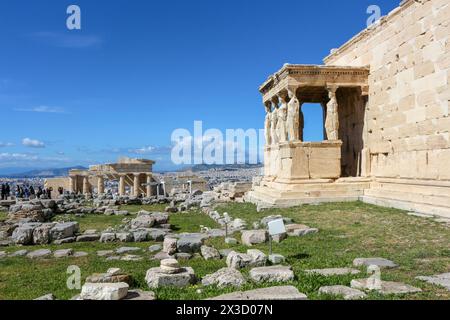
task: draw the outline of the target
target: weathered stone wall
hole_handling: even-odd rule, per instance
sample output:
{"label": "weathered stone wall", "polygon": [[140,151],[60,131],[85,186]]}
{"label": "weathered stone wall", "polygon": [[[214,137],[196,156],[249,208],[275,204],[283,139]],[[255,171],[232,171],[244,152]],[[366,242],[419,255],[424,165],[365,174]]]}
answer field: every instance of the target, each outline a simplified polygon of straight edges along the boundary
{"label": "weathered stone wall", "polygon": [[46,179],[44,185],[45,188],[52,188],[54,192],[53,191],[52,196],[56,196],[58,188],[63,186],[64,190],[70,190],[71,188],[71,183],[69,178],[65,177],[60,177],[62,178],[58,178]]}
{"label": "weathered stone wall", "polygon": [[450,121],[449,112],[450,90],[450,0],[408,0],[382,20],[381,24],[372,30],[365,30],[324,60],[327,65],[361,66],[370,65],[369,90],[369,100],[366,109],[364,134],[367,138],[364,145],[369,151],[367,159],[371,175],[376,177],[409,178],[419,179],[450,180]]}

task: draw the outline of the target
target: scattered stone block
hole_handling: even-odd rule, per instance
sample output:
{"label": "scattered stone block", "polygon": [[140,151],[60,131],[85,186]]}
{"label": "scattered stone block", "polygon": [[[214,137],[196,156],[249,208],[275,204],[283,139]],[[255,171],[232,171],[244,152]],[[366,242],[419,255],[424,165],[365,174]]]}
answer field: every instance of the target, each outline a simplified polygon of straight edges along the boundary
{"label": "scattered stone block", "polygon": [[134,290],[129,290],[127,296],[122,300],[126,300],[145,301],[151,301],[156,300],[156,296],[154,292],[150,291]]}
{"label": "scattered stone block", "polygon": [[40,249],[28,253],[27,256],[28,258],[33,259],[37,259],[50,257],[52,253],[51,250],[45,249]]}
{"label": "scattered stone block", "polygon": [[193,253],[200,252],[200,249],[203,244],[203,239],[204,241],[205,236],[201,234],[191,233],[193,234],[184,234],[180,235],[180,237],[177,241],[177,251],[180,252],[189,253]]}
{"label": "scattered stone block", "polygon": [[155,252],[161,251],[162,250],[162,246],[158,244],[157,245],[153,245],[148,248],[148,251],[152,253]]}
{"label": "scattered stone block", "polygon": [[267,262],[267,257],[262,251],[254,249],[249,249],[251,250],[247,250],[247,254],[252,258],[252,262],[251,262],[250,266],[254,267],[258,267],[265,266]]}
{"label": "scattered stone block", "polygon": [[149,288],[153,289],[165,287],[177,287],[179,288],[188,286],[195,283],[195,274],[193,269],[189,267],[184,268],[182,272],[175,274],[169,274],[164,272],[158,267],[152,268],[147,271],[145,279],[149,287]]}
{"label": "scattered stone block", "polygon": [[110,256],[114,255],[114,251],[112,250],[99,250],[101,251],[97,251],[97,256],[102,257],[106,256]]}
{"label": "scattered stone block", "polygon": [[115,234],[117,240],[121,242],[133,242],[134,239],[133,234],[134,233],[128,232],[119,232]]}
{"label": "scattered stone block", "polygon": [[226,261],[228,267],[231,268],[239,269],[247,267],[251,264],[253,260],[251,256],[247,254],[240,253],[233,251],[231,251],[228,255]]}
{"label": "scattered stone block", "polygon": [[240,287],[246,283],[246,280],[240,272],[234,268],[223,268],[212,274],[205,276],[202,280],[202,284],[205,286],[209,286],[214,285],[218,287],[218,288],[222,288],[230,286],[236,287]]}
{"label": "scattered stone block", "polygon": [[[376,290],[382,294],[405,294],[421,292],[422,290],[419,288],[414,287],[404,283],[387,281],[381,281],[381,290]],[[370,284],[372,279],[355,279],[351,281],[351,287],[355,289],[364,290],[371,290]]]}
{"label": "scattered stone block", "polygon": [[[27,255],[28,251],[29,250],[17,250],[19,251],[15,251],[15,252],[10,254],[9,257],[22,257]],[[0,255],[1,257],[1,253]]]}
{"label": "scattered stone block", "polygon": [[123,261],[139,261],[143,260],[143,257],[140,256],[127,254],[127,255],[121,257],[120,260]]}
{"label": "scattered stone block", "polygon": [[218,260],[222,257],[221,256],[218,250],[212,247],[205,246],[201,246],[201,253],[204,259],[207,260]]}
{"label": "scattered stone block", "polygon": [[449,292],[450,290],[450,273],[443,273],[445,274],[441,274],[430,276],[419,276],[415,278],[422,281],[425,281],[431,284],[440,286],[446,288]]}
{"label": "scattered stone block", "polygon": [[114,251],[118,254],[123,254],[133,252],[141,251],[141,248],[137,247],[121,247],[117,249]]}
{"label": "scattered stone block", "polygon": [[229,238],[225,238],[225,243],[230,245],[234,245],[238,244],[238,241],[234,238],[227,237]]}
{"label": "scattered stone block", "polygon": [[324,269],[314,269],[306,270],[304,271],[308,274],[318,274],[324,276],[334,276],[347,275],[349,274],[353,275],[358,274],[361,272],[359,270],[350,268],[326,268]]}
{"label": "scattered stone block", "polygon": [[273,255],[269,255],[268,259],[272,264],[277,265],[285,262],[285,257],[279,254],[271,254]]}
{"label": "scattered stone block", "polygon": [[166,237],[164,238],[163,247],[163,251],[170,255],[173,255],[177,250],[177,239],[175,238],[170,237]]}
{"label": "scattered stone block", "polygon": [[193,255],[189,253],[176,253],[175,256],[176,259],[179,260],[188,260],[192,259]]}
{"label": "scattered stone block", "polygon": [[168,254],[167,252],[162,251],[158,253],[153,256],[153,259],[156,260],[160,260],[169,259],[173,257],[173,256]]}
{"label": "scattered stone block", "polygon": [[262,301],[279,300],[283,301],[294,300],[307,300],[307,296],[304,294],[299,292],[298,289],[292,286],[279,286],[275,287],[265,288],[241,292],[236,292],[219,296],[208,300],[239,300]]}
{"label": "scattered stone block", "polygon": [[82,290],[80,296],[81,299],[86,300],[120,300],[126,297],[128,293],[129,285],[126,283],[87,283],[82,286]]}
{"label": "scattered stone block", "polygon": [[43,296],[39,297],[33,300],[38,301],[47,301],[56,300],[55,296],[54,295],[50,293],[51,294],[47,294]]}
{"label": "scattered stone block", "polygon": [[61,239],[53,241],[54,244],[58,245],[72,243],[76,241],[76,237],[67,237],[69,238]]}
{"label": "scattered stone block", "polygon": [[294,280],[294,274],[291,267],[285,266],[281,266],[277,266],[261,267],[251,269],[249,274],[251,279],[256,282],[260,283],[261,282],[288,282]]}
{"label": "scattered stone block", "polygon": [[392,261],[384,258],[357,258],[353,260],[353,265],[357,267],[364,266],[368,267],[369,266],[373,265],[377,266],[381,268],[395,268],[399,266]]}
{"label": "scattered stone block", "polygon": [[241,239],[243,244],[247,246],[252,246],[256,244],[260,244],[264,243],[268,241],[268,234],[266,230],[246,230],[242,232],[242,236]]}
{"label": "scattered stone block", "polygon": [[356,289],[341,285],[336,285],[334,286],[324,286],[319,289],[319,293],[322,294],[326,294],[336,296],[341,296],[346,300],[354,300],[363,299],[367,297],[367,295],[363,292],[357,289]]}
{"label": "scattered stone block", "polygon": [[54,240],[58,240],[67,238],[72,237],[77,233],[79,229],[79,225],[78,222],[66,222],[64,223],[56,223],[52,229],[50,230],[51,238]]}
{"label": "scattered stone block", "polygon": [[73,255],[73,249],[59,249],[61,250],[56,250],[53,255],[54,255],[55,258],[59,258],[68,257],[72,255]]}
{"label": "scattered stone block", "polygon": [[74,252],[72,256],[75,258],[85,257],[89,255],[88,254],[87,252],[80,251],[76,251],[78,252]]}
{"label": "scattered stone block", "polygon": [[102,233],[100,238],[100,242],[105,243],[110,242],[114,242],[116,239],[116,234],[114,233]]}
{"label": "scattered stone block", "polygon": [[85,234],[81,235],[76,238],[76,242],[92,242],[100,240],[100,235],[98,234]]}

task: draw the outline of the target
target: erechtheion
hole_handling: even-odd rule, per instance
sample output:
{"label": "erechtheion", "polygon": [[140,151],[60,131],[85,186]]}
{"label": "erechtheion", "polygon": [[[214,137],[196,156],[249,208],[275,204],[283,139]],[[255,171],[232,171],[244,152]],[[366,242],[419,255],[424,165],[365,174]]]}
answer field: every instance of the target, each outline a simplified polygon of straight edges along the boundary
{"label": "erechtheion", "polygon": [[[450,91],[450,7],[447,0],[406,0],[377,24],[361,32],[324,59],[325,65],[285,65],[259,88],[267,114],[265,121],[266,137],[264,179],[248,194],[247,199],[264,207],[282,207],[316,202],[361,200],[370,203],[438,215],[450,216],[450,123],[449,111]],[[303,126],[302,103],[319,103],[323,108],[325,142],[312,143],[303,141]]]}
{"label": "erechtheion", "polygon": [[157,194],[160,186],[158,181],[153,177],[152,168],[155,162],[151,160],[139,159],[122,158],[116,163],[89,166],[89,170],[70,170],[68,178],[61,178],[49,179],[45,181],[45,187],[51,187],[55,192],[60,186],[66,191],[74,193],[89,194],[94,193],[103,194],[105,191],[105,181],[109,180],[118,181],[118,194],[121,195],[141,196],[149,197]]}

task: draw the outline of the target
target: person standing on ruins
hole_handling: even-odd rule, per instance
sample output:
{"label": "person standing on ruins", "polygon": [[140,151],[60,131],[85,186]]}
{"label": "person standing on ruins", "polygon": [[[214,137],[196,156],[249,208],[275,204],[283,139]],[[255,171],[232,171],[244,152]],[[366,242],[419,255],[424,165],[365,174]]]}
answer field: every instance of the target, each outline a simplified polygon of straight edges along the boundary
{"label": "person standing on ruins", "polygon": [[3,184],[0,186],[1,194],[1,200],[6,200],[5,197],[6,192],[6,188],[5,184]]}

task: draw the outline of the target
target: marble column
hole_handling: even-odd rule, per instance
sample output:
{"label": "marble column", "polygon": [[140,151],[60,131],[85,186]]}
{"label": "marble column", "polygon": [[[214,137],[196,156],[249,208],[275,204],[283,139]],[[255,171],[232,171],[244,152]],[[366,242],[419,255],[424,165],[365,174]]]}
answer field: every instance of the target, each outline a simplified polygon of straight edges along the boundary
{"label": "marble column", "polygon": [[140,175],[137,173],[135,173],[134,176],[133,193],[134,198],[139,196],[140,185],[139,187],[140,181]]}
{"label": "marble column", "polygon": [[125,195],[125,175],[120,175],[119,180],[119,195],[121,196]]}
{"label": "marble column", "polygon": [[98,194],[104,194],[105,190],[104,181],[104,177],[102,176],[98,176],[97,184]]}
{"label": "marble column", "polygon": [[87,176],[84,176],[83,179],[83,194],[88,194],[90,193],[89,186],[89,181]]}
{"label": "marble column", "polygon": [[326,116],[325,127],[327,134],[327,139],[330,141],[335,141],[340,139],[338,134],[339,128],[338,105],[336,95],[337,87],[329,87],[328,92],[330,100],[327,104],[327,112]]}
{"label": "marble column", "polygon": [[160,184],[157,184],[156,187],[156,195],[158,199],[160,195]]}
{"label": "marble column", "polygon": [[69,179],[70,179],[70,183],[71,189],[70,191],[73,193],[77,193],[77,177],[75,176],[70,176]]}
{"label": "marble column", "polygon": [[147,174],[146,179],[146,195],[147,197],[151,197],[152,195],[152,185],[151,187],[152,180],[152,176],[151,174]]}
{"label": "marble column", "polygon": [[164,181],[160,184],[162,184],[163,194],[165,198],[166,195],[166,191],[165,182]]}

